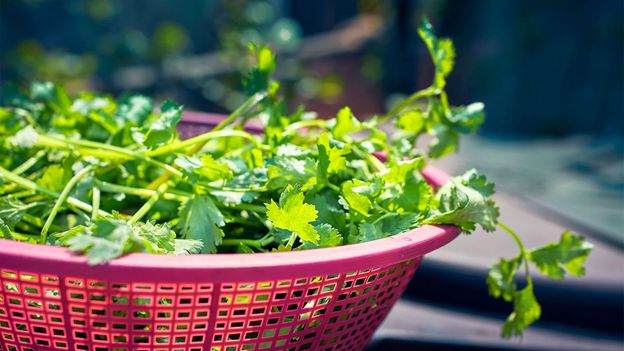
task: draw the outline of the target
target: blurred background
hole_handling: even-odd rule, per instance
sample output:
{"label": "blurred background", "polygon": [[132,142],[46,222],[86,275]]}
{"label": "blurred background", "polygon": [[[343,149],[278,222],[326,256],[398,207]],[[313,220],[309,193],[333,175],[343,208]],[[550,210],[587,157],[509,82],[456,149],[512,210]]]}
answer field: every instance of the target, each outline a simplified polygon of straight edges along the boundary
{"label": "blurred background", "polygon": [[[302,104],[328,118],[341,107],[348,104],[360,118],[382,112],[403,96],[428,85],[432,76],[432,65],[415,29],[423,16],[429,17],[439,35],[453,38],[457,53],[457,65],[448,80],[449,100],[455,105],[484,101],[488,117],[479,135],[463,140],[461,154],[440,161],[439,166],[453,174],[474,166],[492,177],[503,194],[500,200],[518,226],[528,225],[529,243],[553,239],[552,230],[568,227],[584,234],[605,248],[589,262],[590,282],[612,289],[611,299],[620,300],[617,309],[601,319],[608,330],[621,336],[624,275],[612,276],[614,264],[623,272],[624,219],[624,1],[540,0],[507,1],[489,0],[338,0],[182,0],[0,0],[0,96],[8,84],[25,85],[34,79],[60,81],[73,93],[86,88],[116,95],[131,91],[174,100],[194,111],[229,112],[242,101],[241,72],[248,66],[247,43],[267,43],[278,52],[279,75],[292,107]],[[451,261],[471,250],[486,264],[496,250],[481,242],[465,240],[475,245],[451,247],[450,255],[437,257],[442,262]],[[592,311],[594,304],[578,311]]]}

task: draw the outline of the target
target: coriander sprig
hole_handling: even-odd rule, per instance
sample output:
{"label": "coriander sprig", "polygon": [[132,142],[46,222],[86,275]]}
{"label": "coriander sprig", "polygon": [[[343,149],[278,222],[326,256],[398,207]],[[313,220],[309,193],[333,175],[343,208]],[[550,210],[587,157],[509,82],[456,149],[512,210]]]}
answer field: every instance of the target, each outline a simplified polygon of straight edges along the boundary
{"label": "coriander sprig", "polygon": [[[582,237],[566,231],[558,242],[535,249],[526,249],[517,233],[499,221],[499,210],[493,198],[494,185],[474,169],[453,178],[435,190],[419,172],[431,160],[458,150],[460,136],[475,133],[484,120],[483,103],[452,107],[443,88],[454,64],[455,54],[451,40],[436,37],[430,24],[424,20],[419,29],[436,69],[430,86],[407,97],[383,116],[360,121],[347,106],[338,111],[333,119],[319,119],[302,108],[290,113],[279,93],[279,83],[271,79],[276,67],[274,55],[268,47],[252,47],[257,62],[243,81],[248,98],[212,130],[183,141],[175,130],[182,117],[182,106],[166,100],[156,113],[151,99],[137,94],[118,99],[85,91],[72,98],[61,86],[48,82],[34,82],[23,93],[7,97],[0,108],[0,236],[6,239],[63,246],[87,256],[90,264],[100,264],[130,252],[181,254],[234,252],[244,253],[303,250],[364,242],[387,237],[427,224],[454,224],[467,234],[479,227],[489,232],[501,227],[518,244],[519,254],[511,259],[501,259],[491,267],[486,281],[491,295],[513,303],[514,309],[503,326],[503,337],[517,336],[540,316],[541,308],[534,296],[530,265],[550,278],[559,279],[568,274],[579,276],[585,274],[583,265],[592,247]],[[245,130],[245,123],[253,119],[263,124],[263,133],[257,136]],[[420,137],[429,134],[431,141],[425,150],[415,148]],[[379,128],[381,123],[394,123],[396,130],[390,136]],[[524,268],[525,283],[517,283],[516,275]]]}

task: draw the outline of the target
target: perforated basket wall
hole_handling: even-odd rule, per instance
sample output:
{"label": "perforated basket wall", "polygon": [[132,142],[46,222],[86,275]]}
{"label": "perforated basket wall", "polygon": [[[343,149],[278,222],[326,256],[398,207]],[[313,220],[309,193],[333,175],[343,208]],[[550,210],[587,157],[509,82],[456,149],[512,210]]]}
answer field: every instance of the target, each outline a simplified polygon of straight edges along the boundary
{"label": "perforated basket wall", "polygon": [[[79,350],[102,351],[201,351],[294,350],[354,351],[362,349],[400,295],[425,254],[453,240],[459,231],[453,226],[424,226],[416,230],[373,242],[334,248],[283,253],[168,256],[137,254],[128,255],[105,265],[89,266],[84,257],[73,255],[64,248],[43,246],[0,240],[0,349],[11,351]],[[447,177],[435,169],[426,169],[424,173],[432,183],[440,185]],[[190,123],[185,126],[196,133],[205,125]]]}

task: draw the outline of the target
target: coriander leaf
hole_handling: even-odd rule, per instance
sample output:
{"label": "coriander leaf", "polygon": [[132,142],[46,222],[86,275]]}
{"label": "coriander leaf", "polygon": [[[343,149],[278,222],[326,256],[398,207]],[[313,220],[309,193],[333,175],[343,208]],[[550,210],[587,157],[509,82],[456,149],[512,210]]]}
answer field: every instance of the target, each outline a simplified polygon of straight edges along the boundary
{"label": "coriander leaf", "polygon": [[515,292],[513,300],[514,302],[514,311],[509,316],[503,326],[502,331],[502,336],[506,338],[523,335],[521,334],[529,325],[538,320],[541,314],[541,308],[536,299],[534,294],[532,285],[530,285],[519,291]]}
{"label": "coriander leaf", "polygon": [[425,43],[433,61],[435,68],[434,86],[438,88],[443,88],[445,85],[445,80],[452,70],[454,65],[455,56],[455,52],[452,41],[446,38],[438,39],[434,33],[432,25],[427,19],[423,19],[418,29],[419,34]]}
{"label": "coriander leaf", "polygon": [[23,124],[21,119],[19,115],[13,110],[8,108],[4,108],[0,107],[0,134],[15,134],[20,128]]}
{"label": "coriander leaf", "polygon": [[475,169],[471,169],[458,178],[461,179],[461,183],[477,191],[482,195],[486,197],[493,195],[495,192],[495,187],[494,183],[489,182],[485,176],[486,175],[481,174]]}
{"label": "coriander leaf", "polygon": [[395,123],[396,126],[400,129],[411,134],[416,134],[420,133],[423,129],[425,124],[425,117],[420,110],[415,109],[406,111],[400,114]]}
{"label": "coriander leaf", "polygon": [[130,121],[135,126],[139,127],[143,126],[145,122],[149,120],[149,116],[153,113],[154,107],[152,100],[147,97],[140,95],[132,95],[123,100],[119,106],[115,114],[115,118],[123,123],[123,121]]}
{"label": "coriander leaf", "polygon": [[320,238],[319,242],[317,244],[313,244],[308,242],[304,242],[301,246],[301,248],[306,249],[320,248],[327,247],[333,247],[338,246],[343,244],[343,239],[336,228],[333,228],[330,224],[323,223],[323,224],[315,226]]}
{"label": "coriander leaf", "polygon": [[337,114],[334,125],[332,129],[332,133],[335,139],[340,140],[345,140],[344,138],[354,132],[364,129],[360,121],[355,118],[349,107],[343,107]]}
{"label": "coriander leaf", "polygon": [[330,175],[338,173],[347,170],[346,159],[344,156],[350,153],[350,148],[348,145],[341,149],[330,145],[329,134],[327,133],[322,133],[319,137],[317,145],[319,155],[317,165],[317,176],[321,182],[328,182],[327,177]]}
{"label": "coriander leaf", "polygon": [[243,82],[246,93],[250,96],[258,92],[268,90],[272,82],[271,77],[276,68],[275,57],[272,51],[267,46],[263,46],[259,47],[250,47],[250,49],[255,51],[256,60],[256,64],[247,75]]}
{"label": "coriander leaf", "polygon": [[518,270],[520,263],[520,256],[510,260],[502,258],[495,264],[490,267],[486,281],[490,295],[495,298],[499,298],[501,297],[506,301],[512,301],[516,292],[516,285],[514,278]]}
{"label": "coriander leaf", "polygon": [[138,247],[138,252],[144,252],[162,254],[172,252],[175,250],[175,233],[172,231],[167,223],[161,225],[150,222],[140,223],[132,225],[133,233],[132,238],[133,246]]}
{"label": "coriander leaf", "polygon": [[154,148],[171,140],[175,134],[176,126],[182,117],[182,106],[176,104],[169,100],[165,100],[160,107],[161,112],[157,119],[143,129],[145,133],[143,136],[143,144],[149,147]]}
{"label": "coriander leaf", "polygon": [[176,255],[197,254],[201,253],[204,245],[201,241],[197,240],[181,239],[175,239],[174,244],[174,254]]}
{"label": "coriander leaf", "polygon": [[141,252],[159,254],[173,252],[175,235],[166,224],[142,223],[131,224],[122,220],[105,218],[107,219],[98,219],[89,227],[81,227],[81,231],[66,234],[67,238],[59,238],[61,244],[67,245],[71,251],[87,254],[89,264],[94,265],[109,261],[129,252]]}
{"label": "coriander leaf", "polygon": [[303,186],[315,175],[315,165],[312,159],[308,158],[301,160],[291,157],[284,157],[276,156],[271,159],[266,159],[267,169],[267,176],[269,180],[268,186],[271,188],[282,188],[290,184],[297,184]]}
{"label": "coriander leaf", "polygon": [[132,234],[132,229],[126,222],[118,220],[103,219],[95,222],[90,228],[86,228],[85,231],[67,240],[66,244],[71,251],[83,253],[87,255],[89,264],[94,265],[109,261],[122,255],[129,241]]}
{"label": "coriander leaf", "polygon": [[313,224],[317,226],[324,223],[330,224],[334,228],[335,228],[340,232],[345,232],[346,226],[346,214],[339,202],[339,195],[331,189],[324,189],[321,191],[314,194],[308,202],[315,206],[318,212],[318,218]]}
{"label": "coriander leaf", "polygon": [[458,147],[459,143],[459,134],[449,127],[445,125],[441,124],[437,124],[430,131],[430,133],[433,137],[429,145],[429,157],[436,159],[440,158],[456,151]]}
{"label": "coriander leaf", "polygon": [[24,204],[20,201],[16,199],[13,199],[7,196],[0,198],[0,222],[4,223],[7,227],[12,230],[16,224],[20,222],[24,214]]}
{"label": "coriander leaf", "polygon": [[46,103],[53,111],[61,115],[66,114],[71,108],[71,100],[66,91],[62,86],[46,81],[47,82],[36,81],[31,84],[30,91],[30,98],[33,100]]}
{"label": "coriander leaf", "polygon": [[46,189],[53,191],[58,192],[62,191],[66,183],[70,180],[73,175],[72,170],[57,164],[53,164],[47,167],[41,176],[37,181],[37,184]]}
{"label": "coriander leaf", "polygon": [[433,195],[433,191],[430,185],[422,178],[418,178],[412,174],[413,175],[408,175],[399,193],[399,194],[388,200],[388,204],[389,208],[393,207],[397,207],[409,212],[426,213],[430,207],[431,201]]}
{"label": "coriander leaf", "polygon": [[20,130],[13,136],[7,139],[8,142],[11,146],[22,149],[29,149],[35,146],[38,138],[38,134],[33,127],[29,125],[25,127]]}
{"label": "coriander leaf", "polygon": [[342,245],[343,241],[342,237],[339,233],[337,229],[328,224],[322,224],[315,227],[320,236],[319,247],[330,247]]}
{"label": "coriander leaf", "polygon": [[180,155],[175,159],[174,164],[183,170],[184,174],[188,176],[190,181],[194,183],[199,179],[205,180],[209,182],[224,179],[229,179],[232,175],[228,165],[217,162],[210,154],[205,154],[198,157],[193,157],[184,155]]}
{"label": "coriander leaf", "polygon": [[403,160],[397,160],[395,159],[391,160],[385,170],[381,173],[382,179],[382,184],[401,184],[405,182],[407,176],[413,174],[414,171],[420,168],[423,164],[423,160],[420,158],[413,158],[415,159]]}
{"label": "coriander leaf", "polygon": [[364,222],[359,225],[359,232],[357,238],[350,237],[350,241],[355,243],[360,242],[365,242],[380,239],[387,236],[382,232],[380,228],[375,225],[374,223]]}
{"label": "coriander leaf", "polygon": [[[438,205],[437,212],[426,221],[429,223],[439,223],[454,224],[458,226],[465,232],[469,233],[473,231],[478,223],[484,230],[489,231],[495,230],[498,218],[499,212],[494,201],[470,186],[470,182],[462,177],[453,177],[437,191],[436,198]],[[464,176],[475,177],[474,175],[470,176],[469,172]],[[482,179],[479,175],[478,179]]]}
{"label": "coriander leaf", "polygon": [[13,235],[11,230],[4,220],[1,217],[0,219],[0,237],[7,239],[13,239]]}
{"label": "coriander leaf", "polygon": [[349,208],[365,216],[367,216],[371,208],[372,204],[368,196],[374,192],[370,183],[369,183],[356,179],[342,183],[342,195],[348,204]]}
{"label": "coriander leaf", "polygon": [[310,223],[317,219],[317,211],[314,205],[304,203],[304,195],[299,187],[294,187],[289,184],[280,196],[279,205],[275,203],[272,199],[270,203],[265,204],[267,211],[267,217],[274,227],[289,230],[295,233],[303,241],[317,244],[319,240],[319,235],[315,228]]}
{"label": "coriander leaf", "polygon": [[389,236],[398,234],[403,233],[413,228],[418,224],[419,216],[413,213],[398,213],[391,216],[384,218],[380,220],[378,226],[381,231],[385,236]]}
{"label": "coriander leaf", "polygon": [[479,102],[465,106],[452,108],[449,119],[453,124],[456,130],[464,134],[471,134],[476,132],[478,128],[482,125],[485,119],[484,108],[484,104]]}
{"label": "coriander leaf", "polygon": [[561,236],[559,242],[548,244],[540,248],[530,250],[528,256],[530,261],[532,261],[542,273],[553,279],[560,279],[564,278],[566,272],[575,276],[582,276],[586,273],[583,265],[592,249],[593,245],[584,241],[584,238],[569,231],[565,231]]}
{"label": "coriander leaf", "polygon": [[180,207],[179,211],[180,221],[177,227],[184,239],[197,240],[203,243],[202,253],[216,253],[216,247],[221,243],[224,233],[220,228],[225,225],[225,219],[210,197],[199,195],[195,195],[183,203]]}
{"label": "coriander leaf", "polygon": [[238,205],[244,203],[249,203],[259,197],[259,193],[250,191],[231,191],[211,190],[210,193],[215,199],[227,206]]}

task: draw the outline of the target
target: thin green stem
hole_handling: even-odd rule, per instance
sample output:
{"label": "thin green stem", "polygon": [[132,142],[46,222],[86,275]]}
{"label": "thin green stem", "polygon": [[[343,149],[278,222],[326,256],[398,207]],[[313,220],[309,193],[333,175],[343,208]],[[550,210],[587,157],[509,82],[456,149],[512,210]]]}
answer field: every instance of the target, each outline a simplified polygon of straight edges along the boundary
{"label": "thin green stem", "polygon": [[84,148],[89,149],[90,154],[102,157],[106,156],[106,152],[113,153],[118,157],[122,157],[140,160],[158,167],[165,170],[178,177],[183,177],[183,173],[171,166],[159,161],[153,159],[141,153],[127,149],[108,144],[85,140],[76,140],[64,138],[43,134],[38,134],[37,143],[42,146],[57,148],[70,149],[69,145],[77,146],[79,149]]}
{"label": "thin green stem", "polygon": [[244,210],[248,211],[264,213],[267,211],[266,207],[262,205],[258,205],[241,203],[241,204],[234,205],[230,206],[224,206],[227,208],[231,208],[239,210]]}
{"label": "thin green stem", "polygon": [[498,226],[508,233],[513,239],[516,243],[519,248],[522,259],[524,265],[527,282],[528,286],[533,286],[532,281],[529,270],[529,266],[527,254],[527,250],[525,248],[518,235],[509,227],[503,223],[499,221]]}
{"label": "thin green stem", "polygon": [[317,128],[326,129],[327,127],[327,121],[325,120],[313,119],[315,120],[307,120],[296,122],[290,125],[285,128],[284,135],[289,135],[303,128],[315,127]]}
{"label": "thin green stem", "polygon": [[138,222],[141,218],[145,216],[153,206],[160,198],[163,193],[167,190],[168,184],[164,183],[159,186],[155,194],[150,197],[147,202],[145,202],[143,206],[136,212],[128,222],[132,224]]}
{"label": "thin green stem", "polygon": [[324,184],[328,187],[338,193],[341,193],[342,191],[338,186],[332,183],[326,183],[328,184]]}
{"label": "thin green stem", "polygon": [[221,246],[237,246],[241,244],[259,249],[261,249],[273,242],[273,238],[271,237],[267,239],[262,238],[257,240],[251,239],[226,239],[222,240]]}
{"label": "thin green stem", "polygon": [[246,113],[253,108],[259,103],[267,96],[267,92],[258,92],[249,98],[227,117],[223,120],[216,126],[211,131],[218,131],[223,129],[229,125],[237,118]]}
{"label": "thin green stem", "polygon": [[369,153],[364,150],[363,150],[358,146],[354,144],[352,146],[352,150],[358,157],[362,158],[367,161],[368,164],[372,167],[374,172],[379,172],[384,171],[386,167],[385,167],[384,163],[379,160],[375,155]]}
{"label": "thin green stem", "polygon": [[97,218],[97,214],[99,210],[100,206],[101,191],[100,191],[99,187],[95,186],[93,187],[92,200],[92,207],[91,220],[95,220]]}
{"label": "thin green stem", "polygon": [[439,89],[432,87],[430,87],[425,89],[418,91],[411,95],[393,108],[382,117],[377,120],[377,125],[382,123],[392,118],[397,114],[407,107],[412,104],[419,99],[435,95],[440,93]]}
{"label": "thin green stem", "polygon": [[294,233],[292,233],[288,241],[286,246],[292,248],[297,237],[298,236]]}
{"label": "thin green stem", "polygon": [[[137,188],[119,185],[106,182],[102,181],[98,181],[97,183],[102,191],[107,192],[121,193],[143,197],[151,197],[157,194],[156,190],[147,189],[141,188]],[[193,195],[187,192],[183,195],[166,192],[161,195],[163,199],[168,200],[173,200],[183,202]]]}
{"label": "thin green stem", "polygon": [[[101,181],[97,181],[98,186],[100,187],[102,191],[109,192],[123,193],[148,198],[156,195],[158,192],[155,190],[141,188],[137,188],[119,185]],[[164,192],[160,195],[162,199],[182,202],[187,200],[194,195],[193,194],[175,189],[173,189],[168,192]],[[245,210],[262,213],[266,212],[266,208],[262,205],[246,204],[236,204],[238,205],[224,206],[222,207],[241,210]]]}
{"label": "thin green stem", "polygon": [[[30,180],[15,174],[8,170],[0,166],[0,177],[4,178],[9,181],[15,183],[23,188],[33,190],[48,197],[55,198],[59,198],[60,194],[40,186]],[[68,196],[66,200],[68,204],[77,208],[88,212],[92,212],[92,206],[77,199],[70,196]],[[99,210],[99,214],[103,216],[110,216],[112,215],[102,210]]]}
{"label": "thin green stem", "polygon": [[6,196],[11,196],[9,197],[17,199],[30,196],[36,194],[34,190],[27,189],[29,190],[24,190],[9,194]]}
{"label": "thin green stem", "polygon": [[57,214],[61,207],[68,197],[70,192],[78,182],[92,170],[92,166],[87,166],[75,174],[68,182],[63,189],[60,195],[56,201],[41,231],[41,242],[46,243],[48,231]]}
{"label": "thin green stem", "polygon": [[47,152],[43,150],[39,150],[38,152],[12,171],[14,174],[19,175],[27,171],[28,170],[38,162],[46,153]]}
{"label": "thin green stem", "polygon": [[244,131],[234,130],[221,130],[219,131],[211,131],[192,138],[164,145],[154,150],[146,151],[144,155],[151,157],[156,157],[168,153],[189,148],[195,145],[204,143],[212,139],[232,137],[240,137],[248,140],[257,145],[258,141],[253,135]]}

